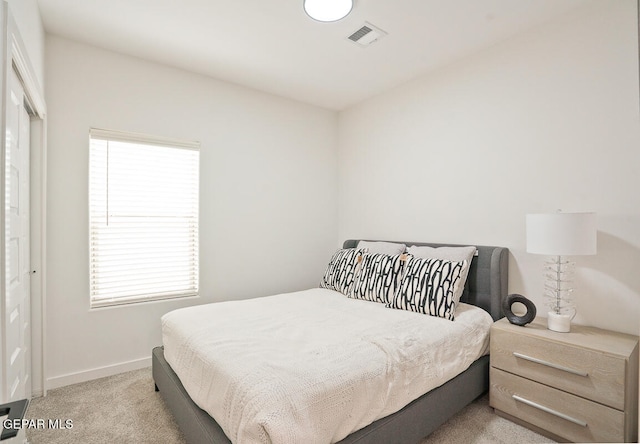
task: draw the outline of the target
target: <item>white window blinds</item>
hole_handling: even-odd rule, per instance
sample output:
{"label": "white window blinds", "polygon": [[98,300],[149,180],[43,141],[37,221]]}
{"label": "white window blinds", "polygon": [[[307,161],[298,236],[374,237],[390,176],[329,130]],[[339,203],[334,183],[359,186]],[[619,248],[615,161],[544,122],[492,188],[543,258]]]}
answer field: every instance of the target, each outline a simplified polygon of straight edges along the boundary
{"label": "white window blinds", "polygon": [[199,144],[111,131],[92,129],[90,133],[90,303],[92,308],[144,301],[197,295],[198,289]]}

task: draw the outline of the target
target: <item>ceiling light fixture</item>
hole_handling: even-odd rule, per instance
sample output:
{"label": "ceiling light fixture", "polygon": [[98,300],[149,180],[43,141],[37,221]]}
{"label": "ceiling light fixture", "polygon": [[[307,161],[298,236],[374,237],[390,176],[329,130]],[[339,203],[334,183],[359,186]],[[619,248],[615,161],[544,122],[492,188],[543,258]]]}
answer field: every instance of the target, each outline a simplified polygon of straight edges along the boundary
{"label": "ceiling light fixture", "polygon": [[323,22],[330,22],[337,21],[347,16],[351,11],[353,7],[353,0],[304,0],[304,9],[308,16],[315,20]]}

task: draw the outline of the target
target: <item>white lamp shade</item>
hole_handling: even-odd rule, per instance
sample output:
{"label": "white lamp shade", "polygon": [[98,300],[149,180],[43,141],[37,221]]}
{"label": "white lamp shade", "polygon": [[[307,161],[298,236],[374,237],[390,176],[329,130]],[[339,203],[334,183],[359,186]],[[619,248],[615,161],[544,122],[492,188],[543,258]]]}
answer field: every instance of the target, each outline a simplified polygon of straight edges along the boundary
{"label": "white lamp shade", "polygon": [[559,213],[531,214],[526,215],[526,232],[527,252],[537,254],[556,256],[591,255],[596,254],[597,248],[597,235],[596,214],[591,212],[579,213]]}
{"label": "white lamp shade", "polygon": [[304,0],[304,10],[313,19],[324,22],[330,22],[340,20],[348,15],[352,9],[353,5],[353,0]]}

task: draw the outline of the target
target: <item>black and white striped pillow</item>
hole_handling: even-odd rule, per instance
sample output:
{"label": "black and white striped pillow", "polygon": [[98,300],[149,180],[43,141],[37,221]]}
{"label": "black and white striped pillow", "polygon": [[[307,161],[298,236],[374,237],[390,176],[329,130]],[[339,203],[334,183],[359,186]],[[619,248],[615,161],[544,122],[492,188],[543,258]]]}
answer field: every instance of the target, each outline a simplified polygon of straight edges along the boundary
{"label": "black and white striped pillow", "polygon": [[468,261],[469,266],[461,273],[461,286],[460,284],[454,296],[456,304],[460,301],[465,289],[468,272],[474,256],[477,250],[476,246],[463,246],[457,247],[445,246],[441,247],[421,246],[410,246],[407,252],[415,257],[422,258],[430,258],[454,261]]}
{"label": "black and white striped pillow", "polygon": [[399,289],[387,305],[388,307],[422,313],[447,319],[454,320],[456,304],[455,294],[460,284],[465,285],[461,281],[461,276],[468,266],[468,261],[452,261],[429,258],[418,258],[410,256],[406,263]]}
{"label": "black and white striped pillow", "polygon": [[359,270],[354,282],[353,288],[348,297],[382,303],[387,304],[392,299],[394,294],[400,283],[402,276],[402,268],[406,254],[391,255],[379,253],[380,254],[365,254],[361,262]]}
{"label": "black and white striped pillow", "polygon": [[320,287],[338,291],[348,296],[362,256],[366,253],[367,249],[348,248],[350,249],[340,249],[333,255],[328,265],[324,275],[320,283]]}

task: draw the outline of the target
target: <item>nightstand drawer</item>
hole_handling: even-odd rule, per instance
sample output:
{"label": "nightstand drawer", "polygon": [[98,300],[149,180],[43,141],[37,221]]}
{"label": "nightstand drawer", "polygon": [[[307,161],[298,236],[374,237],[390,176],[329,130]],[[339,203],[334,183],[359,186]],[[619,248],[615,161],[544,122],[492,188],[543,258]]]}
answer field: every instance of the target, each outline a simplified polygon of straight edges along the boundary
{"label": "nightstand drawer", "polygon": [[492,332],[490,353],[492,366],[592,400],[620,410],[625,410],[625,394],[626,360],[620,357],[583,347],[573,346],[554,340],[554,335],[567,335],[567,333],[545,333],[549,338],[544,338],[528,335],[526,327],[522,330],[523,334],[514,335],[504,330],[495,328]]}
{"label": "nightstand drawer", "polygon": [[573,442],[624,442],[625,413],[591,401],[491,367],[490,380],[490,405],[494,408],[548,431]]}

